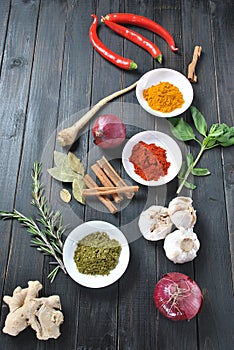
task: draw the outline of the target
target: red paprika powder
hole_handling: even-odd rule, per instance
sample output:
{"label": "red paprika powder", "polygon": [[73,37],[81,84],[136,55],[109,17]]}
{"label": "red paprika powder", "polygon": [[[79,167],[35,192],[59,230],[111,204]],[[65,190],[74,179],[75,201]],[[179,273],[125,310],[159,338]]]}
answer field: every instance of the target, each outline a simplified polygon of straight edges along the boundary
{"label": "red paprika powder", "polygon": [[154,143],[148,144],[142,141],[140,141],[133,147],[131,157],[130,155],[129,161],[133,163],[135,173],[143,179],[147,181],[156,181],[162,176],[167,175],[170,164],[167,160],[166,150],[159,146],[156,146]]}

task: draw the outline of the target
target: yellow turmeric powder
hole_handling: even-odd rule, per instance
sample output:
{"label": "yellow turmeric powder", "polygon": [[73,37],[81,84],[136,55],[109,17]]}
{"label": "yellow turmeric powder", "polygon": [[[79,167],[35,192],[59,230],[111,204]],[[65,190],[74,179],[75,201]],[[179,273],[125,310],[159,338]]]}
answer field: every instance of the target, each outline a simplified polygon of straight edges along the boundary
{"label": "yellow turmeric powder", "polygon": [[168,82],[161,82],[157,85],[154,85],[148,88],[143,91],[143,95],[144,99],[148,102],[149,107],[150,107],[155,110],[165,113],[167,113],[171,112],[177,108],[181,108],[185,101],[184,102],[183,96],[179,89],[175,86],[172,84]]}

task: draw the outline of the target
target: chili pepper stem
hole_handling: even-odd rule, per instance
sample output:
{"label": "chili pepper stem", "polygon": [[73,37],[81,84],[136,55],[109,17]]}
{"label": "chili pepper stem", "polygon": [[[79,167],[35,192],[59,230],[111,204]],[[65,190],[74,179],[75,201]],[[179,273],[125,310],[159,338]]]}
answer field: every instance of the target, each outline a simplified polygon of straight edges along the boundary
{"label": "chili pepper stem", "polygon": [[160,55],[156,57],[157,60],[161,65],[162,61],[162,55]]}
{"label": "chili pepper stem", "polygon": [[137,69],[137,65],[133,60],[130,64],[130,68],[128,69],[133,70]]}
{"label": "chili pepper stem", "polygon": [[181,183],[176,192],[178,194],[180,193],[184,185],[187,180],[188,176],[189,176],[193,169],[197,164],[201,157],[203,153],[206,149],[206,147],[207,146],[203,145],[200,150],[200,151],[197,156],[193,163],[189,166]]}

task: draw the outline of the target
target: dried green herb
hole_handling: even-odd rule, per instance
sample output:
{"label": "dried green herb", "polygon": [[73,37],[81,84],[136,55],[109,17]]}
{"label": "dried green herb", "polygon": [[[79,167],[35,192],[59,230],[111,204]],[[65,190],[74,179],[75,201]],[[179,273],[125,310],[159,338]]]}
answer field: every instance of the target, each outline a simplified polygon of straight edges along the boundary
{"label": "dried green herb", "polygon": [[74,260],[76,264],[77,268],[80,273],[92,275],[109,275],[110,271],[114,269],[117,266],[122,248],[120,244],[117,240],[110,238],[106,232],[95,232],[88,235],[81,240],[77,243],[77,247],[74,254]]}
{"label": "dried green herb", "polygon": [[55,212],[51,210],[44,195],[44,191],[43,186],[40,181],[41,173],[41,163],[34,162],[32,174],[33,181],[32,200],[31,204],[39,211],[39,217],[34,220],[30,217],[28,218],[16,210],[12,212],[0,211],[0,216],[3,220],[12,218],[16,220],[26,227],[28,232],[32,235],[31,241],[32,245],[36,247],[38,251],[53,257],[55,261],[49,263],[57,266],[48,275],[49,280],[53,282],[60,268],[66,274],[66,270],[62,259],[63,243],[62,236],[64,232],[64,228],[62,222],[62,217],[59,211]]}
{"label": "dried green herb", "polygon": [[65,165],[66,163],[66,167],[68,165],[67,158],[67,154],[65,153],[60,152],[56,151],[54,151],[54,162],[56,166],[57,167],[61,167]]}
{"label": "dried green herb", "polygon": [[69,168],[61,167],[53,167],[55,168],[48,169],[49,174],[55,179],[62,182],[73,182],[73,181],[77,176],[78,175]]}
{"label": "dried green herb", "polygon": [[62,200],[63,201],[66,203],[69,203],[71,199],[71,195],[69,191],[66,189],[62,189],[60,192],[60,197]]}
{"label": "dried green herb", "polygon": [[226,147],[234,145],[234,126],[230,127],[223,123],[216,123],[211,126],[209,132],[205,118],[197,108],[191,105],[190,109],[192,116],[193,121],[195,128],[198,132],[203,137],[201,141],[197,138],[191,126],[180,117],[172,118],[168,119],[171,125],[171,130],[174,136],[178,139],[182,141],[189,141],[193,140],[197,142],[200,146],[200,151],[195,159],[190,152],[187,156],[187,171],[185,168],[185,161],[183,164],[178,175],[179,182],[180,184],[177,190],[177,195],[182,190],[183,186],[191,189],[195,189],[197,187],[195,185],[187,181],[188,178],[191,173],[195,176],[205,176],[210,174],[210,171],[206,168],[200,168],[196,167],[196,166],[204,152],[205,151],[213,148],[219,146]]}
{"label": "dried green herb", "polygon": [[85,204],[85,201],[82,195],[82,192],[84,188],[84,183],[82,179],[82,178],[80,179],[74,179],[72,183],[72,192],[75,199],[79,202],[83,204]]}
{"label": "dried green herb", "polygon": [[83,179],[84,173],[84,167],[82,163],[79,158],[77,158],[71,151],[67,154],[58,151],[54,151],[54,159],[55,167],[51,168],[47,170],[51,176],[55,179],[59,181],[68,183],[72,183],[72,189],[73,195],[76,200],[82,204],[85,204],[85,200],[82,196],[82,191],[84,187]]}
{"label": "dried green herb", "polygon": [[82,163],[79,158],[76,157],[73,153],[69,152],[68,155],[68,163],[71,169],[75,172],[83,176],[84,176],[84,167]]}

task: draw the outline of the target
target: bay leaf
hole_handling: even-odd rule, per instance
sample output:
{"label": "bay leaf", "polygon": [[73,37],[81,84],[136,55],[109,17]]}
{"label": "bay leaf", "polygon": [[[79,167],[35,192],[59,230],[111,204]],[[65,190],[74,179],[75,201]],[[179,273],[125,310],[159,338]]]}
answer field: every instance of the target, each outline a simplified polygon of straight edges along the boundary
{"label": "bay leaf", "polygon": [[60,192],[60,196],[61,200],[65,202],[65,203],[69,203],[71,199],[71,195],[69,191],[66,189],[62,189]]}
{"label": "bay leaf", "polygon": [[72,190],[74,198],[80,203],[83,204],[85,204],[85,201],[82,195],[82,192],[84,187],[84,183],[81,177],[80,179],[76,178],[75,178],[73,181],[72,186]]}
{"label": "bay leaf", "polygon": [[68,162],[66,161],[68,156],[66,153],[64,153],[56,151],[54,151],[54,162],[56,167],[61,167],[63,166]]}
{"label": "bay leaf", "polygon": [[47,170],[52,177],[59,181],[66,182],[73,182],[74,179],[78,177],[78,174],[77,174],[69,168],[67,167],[55,167]]}
{"label": "bay leaf", "polygon": [[77,156],[76,158],[76,155],[71,152],[69,152],[68,155],[68,164],[73,171],[79,174],[84,175],[84,167],[81,161]]}

